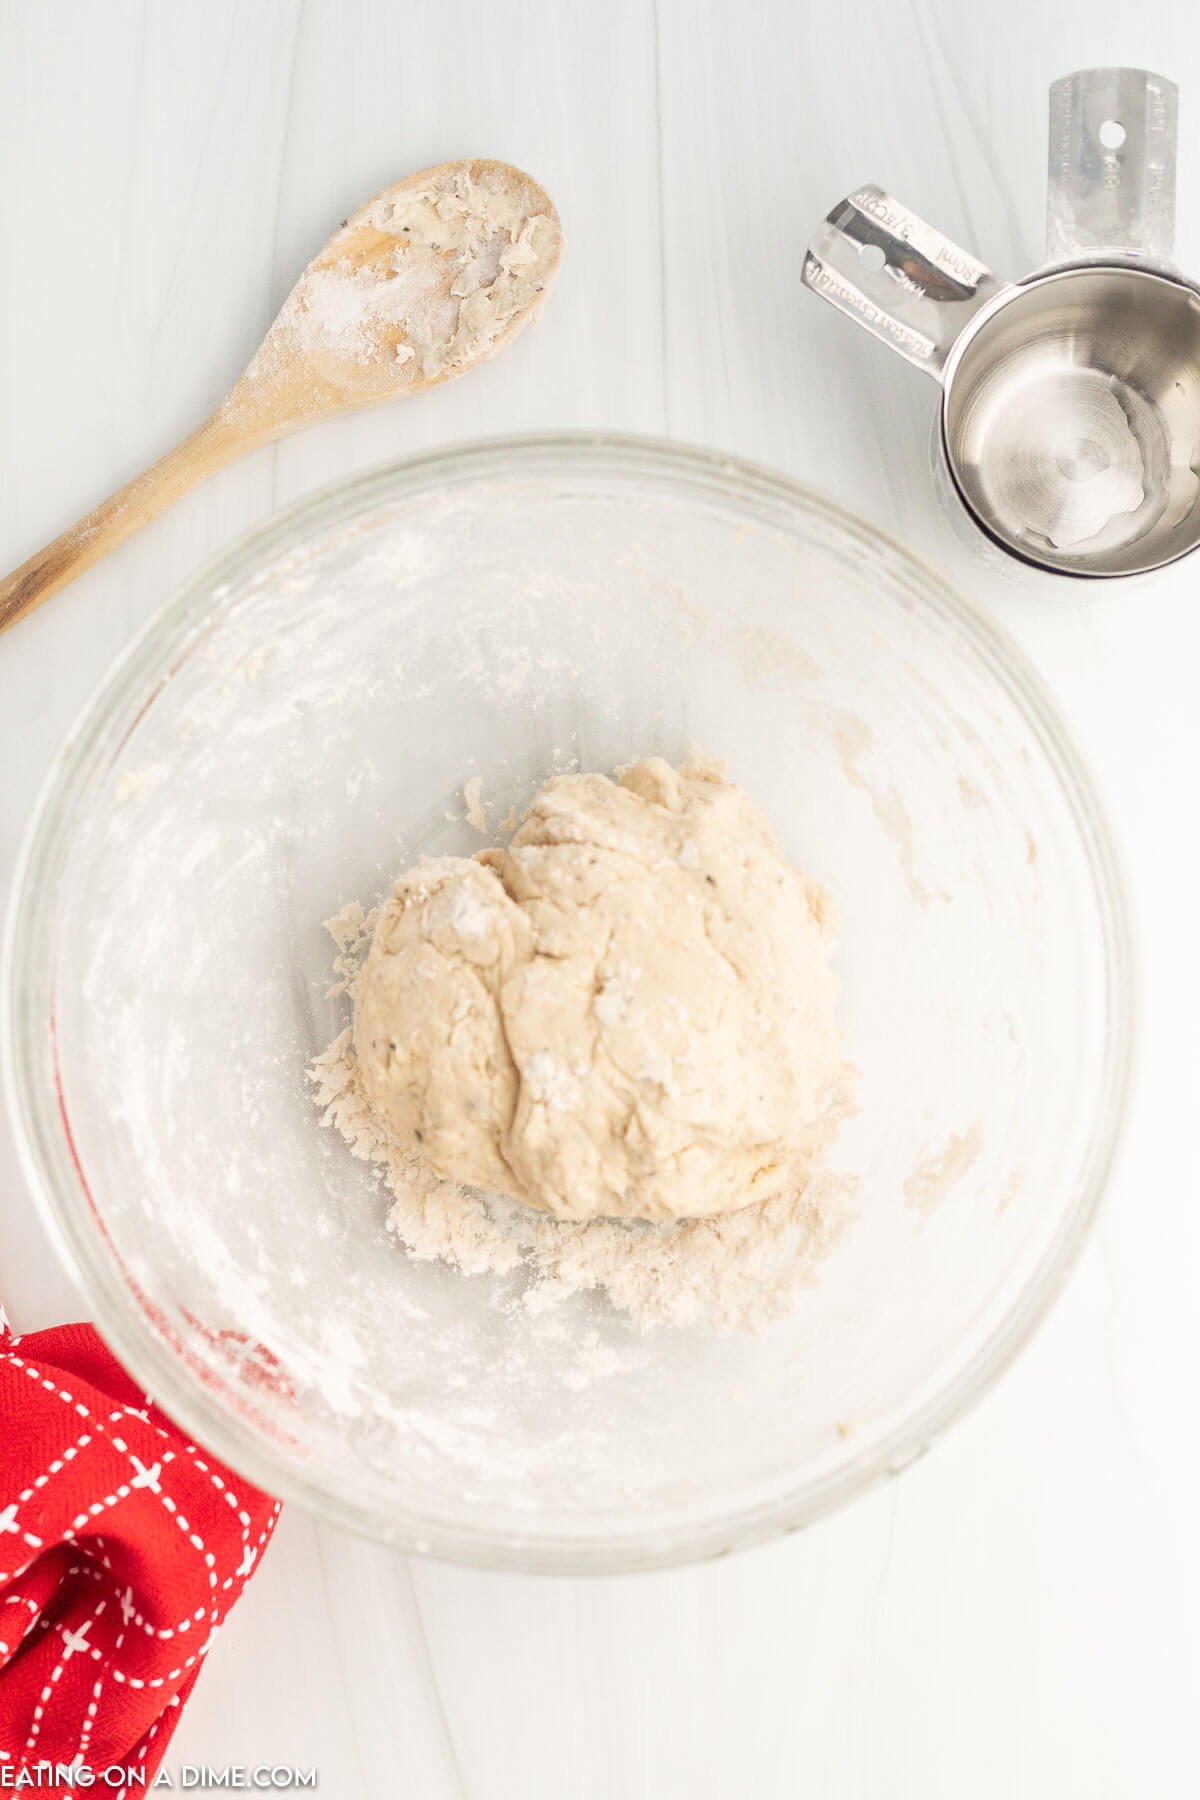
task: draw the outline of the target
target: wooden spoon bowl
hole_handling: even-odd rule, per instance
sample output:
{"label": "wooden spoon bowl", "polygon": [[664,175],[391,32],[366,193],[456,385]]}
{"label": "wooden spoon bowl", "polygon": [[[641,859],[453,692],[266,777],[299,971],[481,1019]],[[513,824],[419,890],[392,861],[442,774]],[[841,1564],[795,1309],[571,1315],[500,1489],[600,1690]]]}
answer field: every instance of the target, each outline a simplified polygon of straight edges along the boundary
{"label": "wooden spoon bowl", "polygon": [[378,193],[332,236],[292,289],[251,364],[215,412],[178,446],[0,582],[0,630],[4,630],[138,530],[199,481],[247,451],[324,419],[412,394],[466,372],[507,344],[538,311],[560,263],[563,233],[556,210],[539,183],[513,166],[487,159],[446,163],[414,175]]}

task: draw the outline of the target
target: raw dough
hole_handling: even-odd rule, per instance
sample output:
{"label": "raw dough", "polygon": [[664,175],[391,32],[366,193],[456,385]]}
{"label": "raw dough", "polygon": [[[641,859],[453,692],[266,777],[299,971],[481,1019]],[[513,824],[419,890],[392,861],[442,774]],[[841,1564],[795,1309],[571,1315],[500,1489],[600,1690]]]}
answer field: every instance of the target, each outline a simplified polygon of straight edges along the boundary
{"label": "raw dough", "polygon": [[784,1194],[797,1185],[829,1133],[827,1115],[843,1071],[834,1016],[828,910],[818,887],[790,867],[764,818],[717,765],[692,758],[677,771],[658,757],[628,768],[617,784],[597,774],[559,776],[541,788],[508,847],[463,858],[424,859],[400,878],[380,913],[356,993],[354,1043],[364,1093],[398,1143],[407,1144],[439,1175],[507,1195],[566,1220],[619,1217],[664,1221],[725,1213]]}

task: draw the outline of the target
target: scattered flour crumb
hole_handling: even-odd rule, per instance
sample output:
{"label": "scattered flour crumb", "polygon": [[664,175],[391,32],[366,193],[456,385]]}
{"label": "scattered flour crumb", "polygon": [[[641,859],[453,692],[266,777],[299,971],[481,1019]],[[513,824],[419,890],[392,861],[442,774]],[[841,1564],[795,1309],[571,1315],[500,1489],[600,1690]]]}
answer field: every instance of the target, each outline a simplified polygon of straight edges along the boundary
{"label": "scattered flour crumb", "polygon": [[942,1149],[926,1153],[920,1158],[905,1181],[903,1190],[907,1201],[921,1213],[929,1214],[941,1203],[960,1176],[966,1172],[978,1158],[982,1147],[982,1131],[977,1119],[961,1134],[951,1134]]}
{"label": "scattered flour crumb", "polygon": [[327,991],[327,997],[334,998],[353,991],[363,956],[370,942],[377,915],[377,909],[368,910],[356,901],[342,908],[339,913],[325,921],[325,929],[334,940],[335,954],[333,962],[334,982]]}
{"label": "scattered flour crumb", "polygon": [[466,822],[475,830],[483,835],[487,835],[490,829],[485,805],[482,800],[482,778],[476,775],[466,782],[463,790],[466,807]]}
{"label": "scattered flour crumb", "polygon": [[380,773],[371,758],[366,758],[363,762],[350,772],[347,778],[346,791],[347,798],[352,801],[358,798],[366,785],[379,786],[381,779]]}
{"label": "scattered flour crumb", "polygon": [[124,804],[139,794],[150,791],[158,785],[166,772],[164,766],[156,763],[140,770],[126,770],[118,777],[115,786],[115,799],[118,804]]}

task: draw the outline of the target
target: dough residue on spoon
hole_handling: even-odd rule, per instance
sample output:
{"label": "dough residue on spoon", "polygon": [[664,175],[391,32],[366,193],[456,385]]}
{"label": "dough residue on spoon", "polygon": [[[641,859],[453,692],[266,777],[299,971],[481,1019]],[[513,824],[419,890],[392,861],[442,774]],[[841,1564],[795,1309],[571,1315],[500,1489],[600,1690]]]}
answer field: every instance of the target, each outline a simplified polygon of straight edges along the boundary
{"label": "dough residue on spoon", "polygon": [[379,363],[381,378],[394,388],[398,374],[405,385],[426,385],[456,373],[491,354],[517,325],[533,315],[557,267],[562,241],[560,222],[542,189],[528,177],[507,165],[482,161],[470,164],[446,164],[384,191],[345,223],[291,291],[247,380],[269,367],[278,349],[297,352],[328,376],[339,363],[355,365],[360,382],[366,365]]}

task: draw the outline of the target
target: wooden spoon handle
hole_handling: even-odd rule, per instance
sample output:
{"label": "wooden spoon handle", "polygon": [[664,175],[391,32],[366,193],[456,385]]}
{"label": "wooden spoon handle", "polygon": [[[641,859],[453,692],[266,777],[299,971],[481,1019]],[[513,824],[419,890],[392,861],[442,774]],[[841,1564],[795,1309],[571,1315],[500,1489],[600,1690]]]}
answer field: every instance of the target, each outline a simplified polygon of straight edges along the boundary
{"label": "wooden spoon handle", "polygon": [[183,442],[0,581],[0,631],[4,631],[141,528],[192,487],[260,441],[218,411]]}

